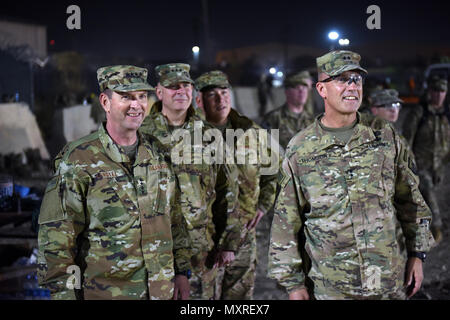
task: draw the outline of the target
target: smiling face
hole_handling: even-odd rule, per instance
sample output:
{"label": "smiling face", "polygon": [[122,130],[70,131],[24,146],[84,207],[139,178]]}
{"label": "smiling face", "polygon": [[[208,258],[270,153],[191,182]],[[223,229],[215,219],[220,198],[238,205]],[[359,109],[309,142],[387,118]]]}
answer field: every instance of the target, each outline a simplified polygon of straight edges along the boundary
{"label": "smiling face", "polygon": [[[319,82],[317,82],[316,87],[317,91],[324,100],[325,104],[325,113],[335,113],[345,115],[356,113],[360,106],[362,101],[362,95],[363,91],[362,86],[362,80],[357,83],[353,81],[342,83],[341,81],[335,80],[325,82],[321,82],[329,77],[325,74],[321,73],[319,77]],[[345,77],[356,76],[360,74],[355,71],[347,71],[339,75]]]}
{"label": "smiling face", "polygon": [[124,133],[132,131],[136,132],[144,120],[145,115],[148,110],[148,95],[147,91],[117,92],[112,91],[110,95],[101,92],[100,98],[100,102],[105,110],[108,127],[112,128],[116,132]]}
{"label": "smiling face", "polygon": [[214,124],[219,125],[226,123],[227,118],[231,109],[231,105],[230,88],[217,88],[209,89],[202,93],[203,108],[205,112],[206,117],[208,121]]}
{"label": "smiling face", "polygon": [[163,106],[163,112],[166,108],[171,112],[175,112],[186,111],[189,107],[192,101],[192,83],[182,82],[176,84],[165,87],[160,84],[159,83],[156,89],[156,93],[158,97],[162,102]]}

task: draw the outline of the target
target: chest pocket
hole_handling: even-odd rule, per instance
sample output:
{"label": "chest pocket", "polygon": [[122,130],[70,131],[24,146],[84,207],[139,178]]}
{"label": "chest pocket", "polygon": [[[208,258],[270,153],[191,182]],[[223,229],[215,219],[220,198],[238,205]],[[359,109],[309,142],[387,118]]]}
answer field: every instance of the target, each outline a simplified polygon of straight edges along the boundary
{"label": "chest pocket", "polygon": [[156,169],[150,166],[148,169],[147,177],[147,181],[142,176],[136,178],[137,182],[136,183],[138,191],[138,200],[140,209],[143,213],[145,218],[149,218],[162,215],[170,215],[171,208],[174,204],[175,186],[175,179],[172,173],[166,168],[158,168]]}

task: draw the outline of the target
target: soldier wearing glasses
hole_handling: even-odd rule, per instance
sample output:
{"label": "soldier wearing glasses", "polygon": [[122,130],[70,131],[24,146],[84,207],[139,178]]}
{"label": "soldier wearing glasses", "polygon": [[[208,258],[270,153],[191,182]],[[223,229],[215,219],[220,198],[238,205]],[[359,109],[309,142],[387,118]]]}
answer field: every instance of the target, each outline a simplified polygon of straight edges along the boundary
{"label": "soldier wearing glasses", "polygon": [[358,112],[362,99],[363,76],[368,72],[359,65],[360,55],[350,51],[334,51],[317,58],[318,80],[316,87],[325,104],[325,113],[317,117],[314,123],[295,136],[289,143],[280,173],[279,182],[280,191],[276,201],[271,233],[271,244],[269,250],[269,275],[287,289],[290,299],[404,299],[413,295],[419,290],[423,277],[422,263],[434,240],[429,230],[431,214],[418,188],[418,179],[415,173],[414,163],[400,138],[389,122],[381,121],[378,128],[373,128]]}

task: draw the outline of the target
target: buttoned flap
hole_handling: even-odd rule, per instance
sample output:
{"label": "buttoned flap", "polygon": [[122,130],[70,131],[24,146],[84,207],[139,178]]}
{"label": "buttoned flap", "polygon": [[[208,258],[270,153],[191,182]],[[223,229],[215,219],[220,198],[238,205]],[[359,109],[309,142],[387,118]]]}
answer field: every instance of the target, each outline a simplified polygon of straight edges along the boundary
{"label": "buttoned flap", "polygon": [[145,215],[143,216],[148,218],[166,214],[170,215],[171,208],[173,205],[175,193],[175,178],[172,172],[169,168],[167,164],[158,164],[148,165],[146,169],[147,173],[145,176],[136,177],[137,181],[137,186],[140,211]]}
{"label": "buttoned flap", "polygon": [[63,210],[62,201],[60,194],[60,188],[62,176],[56,175],[51,178],[51,179],[47,185],[41,206],[38,220],[40,224],[57,221],[63,220],[67,218],[65,210]]}
{"label": "buttoned flap", "polygon": [[136,203],[136,193],[130,177],[121,169],[100,171],[93,175],[86,200],[88,211],[90,215],[90,229],[98,229],[113,230],[118,233],[125,232],[131,225],[138,215],[138,209]]}

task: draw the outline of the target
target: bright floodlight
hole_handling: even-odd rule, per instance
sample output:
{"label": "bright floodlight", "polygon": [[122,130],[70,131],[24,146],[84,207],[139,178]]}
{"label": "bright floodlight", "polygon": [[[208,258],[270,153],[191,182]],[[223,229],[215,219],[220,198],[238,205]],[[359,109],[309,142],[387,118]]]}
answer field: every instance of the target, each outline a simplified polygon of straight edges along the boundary
{"label": "bright floodlight", "polygon": [[349,40],[347,39],[339,39],[339,43],[342,47],[343,46],[349,45]]}
{"label": "bright floodlight", "polygon": [[276,68],[272,67],[269,69],[270,74],[272,74],[272,75],[276,73],[277,72]]}
{"label": "bright floodlight", "polygon": [[336,40],[339,36],[340,35],[336,32],[334,31],[330,31],[328,35],[329,39],[334,40]]}
{"label": "bright floodlight", "polygon": [[192,49],[192,52],[195,53],[199,53],[200,49],[198,46],[194,46]]}
{"label": "bright floodlight", "polygon": [[282,71],[278,71],[277,74],[277,75],[279,78],[283,77],[283,72]]}

